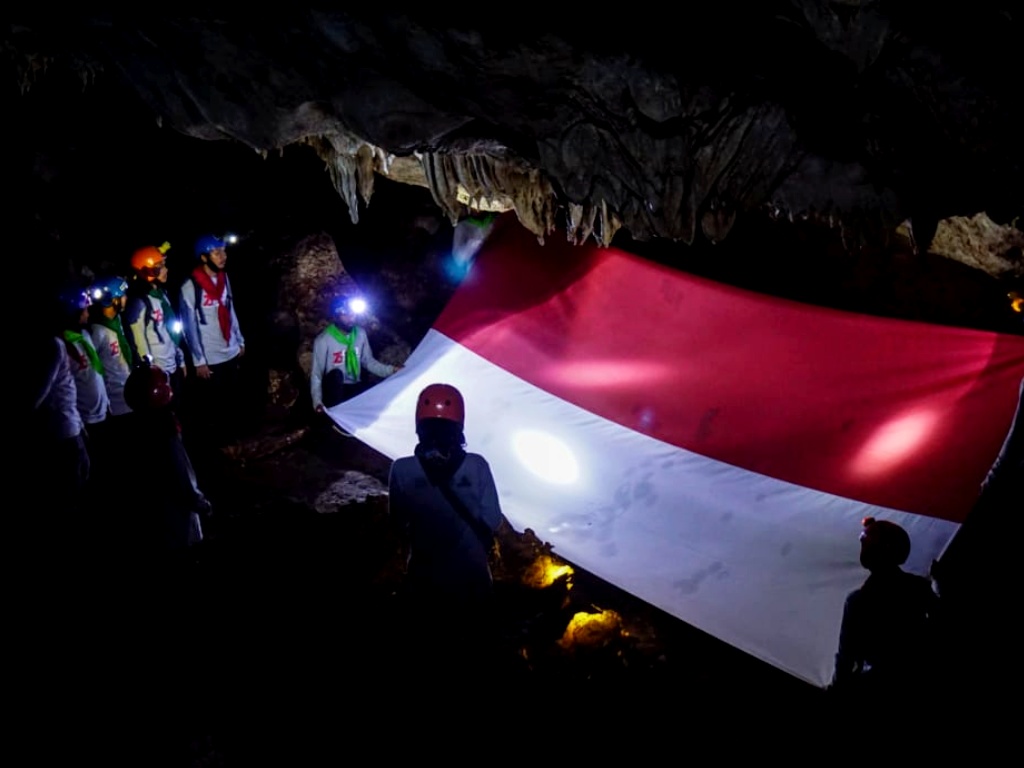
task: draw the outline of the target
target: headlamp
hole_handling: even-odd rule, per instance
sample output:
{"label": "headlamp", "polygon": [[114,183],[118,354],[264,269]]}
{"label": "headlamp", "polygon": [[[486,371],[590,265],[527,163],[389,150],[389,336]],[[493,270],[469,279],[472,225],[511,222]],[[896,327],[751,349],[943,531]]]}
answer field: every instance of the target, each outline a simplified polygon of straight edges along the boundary
{"label": "headlamp", "polygon": [[343,295],[333,298],[331,305],[331,313],[335,315],[344,313],[359,317],[368,311],[368,304],[366,300],[360,296],[349,296]]}

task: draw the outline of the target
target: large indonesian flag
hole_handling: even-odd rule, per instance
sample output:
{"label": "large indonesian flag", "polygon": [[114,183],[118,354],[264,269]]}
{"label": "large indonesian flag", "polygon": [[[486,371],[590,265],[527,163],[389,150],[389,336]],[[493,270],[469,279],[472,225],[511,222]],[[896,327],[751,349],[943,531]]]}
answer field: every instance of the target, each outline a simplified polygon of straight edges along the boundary
{"label": "large indonesian flag", "polygon": [[701,629],[813,684],[826,685],[831,675],[844,599],[867,575],[858,562],[860,522],[867,515],[894,520],[909,530],[914,546],[906,568],[925,575],[963,521],[1011,423],[1024,370],[1024,338],[843,312],[760,295],[671,270],[615,249],[555,242],[542,246],[519,226],[499,223],[465,280],[401,372],[329,412],[339,425],[391,459],[413,453],[415,396],[429,383],[456,385],[466,397],[468,450],[483,454],[493,469],[505,515],[516,529],[531,528],[562,557]]}

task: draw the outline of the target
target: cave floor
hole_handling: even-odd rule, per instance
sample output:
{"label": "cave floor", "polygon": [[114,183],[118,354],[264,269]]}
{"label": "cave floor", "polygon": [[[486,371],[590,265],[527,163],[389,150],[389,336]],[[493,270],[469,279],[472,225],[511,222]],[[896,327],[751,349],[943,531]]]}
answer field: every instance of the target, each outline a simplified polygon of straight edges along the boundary
{"label": "cave floor", "polygon": [[[710,702],[785,701],[790,706],[819,706],[826,694],[695,629],[579,569],[543,587],[525,583],[528,570],[548,549],[534,537],[510,530],[501,532],[494,562],[496,606],[491,643],[486,649],[445,627],[414,619],[402,606],[398,546],[387,524],[386,496],[379,494],[325,513],[314,510],[316,499],[347,472],[358,472],[386,485],[390,461],[355,439],[307,432],[301,438],[277,436],[280,447],[256,458],[226,460],[215,486],[205,489],[216,507],[204,542],[184,581],[190,593],[181,611],[192,651],[179,661],[172,685],[188,704],[167,744],[185,765],[261,765],[274,750],[286,764],[332,763],[355,722],[371,728],[409,716],[418,695],[437,702],[466,687],[473,695],[462,705],[487,702],[488,712],[505,711],[546,723],[559,711],[570,717],[587,712],[588,727],[599,728],[607,717],[623,730],[623,700],[634,717],[669,696],[675,707],[658,713],[719,712]],[[585,628],[569,631],[569,623],[578,612],[599,618]]]}

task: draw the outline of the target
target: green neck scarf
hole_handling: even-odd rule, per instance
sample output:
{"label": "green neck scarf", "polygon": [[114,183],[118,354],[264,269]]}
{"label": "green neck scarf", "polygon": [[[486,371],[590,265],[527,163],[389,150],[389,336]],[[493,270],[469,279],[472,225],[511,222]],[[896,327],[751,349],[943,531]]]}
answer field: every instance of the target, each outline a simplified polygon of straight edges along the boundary
{"label": "green neck scarf", "polygon": [[82,333],[65,330],[63,336],[66,341],[73,344],[80,344],[85,351],[92,368],[102,376],[105,372],[104,367],[95,349],[91,343],[87,341]]}
{"label": "green neck scarf", "polygon": [[344,334],[334,323],[327,325],[327,333],[346,348],[345,361],[347,373],[357,381],[360,379],[360,364],[354,346],[358,327],[354,326],[348,334]]}
{"label": "green neck scarf", "polygon": [[117,337],[121,354],[128,365],[132,366],[132,352],[123,331],[121,320],[119,315],[112,318],[100,314],[97,318],[96,322],[115,332]]}
{"label": "green neck scarf", "polygon": [[176,321],[176,317],[168,298],[166,291],[160,285],[153,283],[150,288],[148,295],[158,300],[162,306],[165,327],[170,335],[175,345],[180,347],[181,334],[180,330],[175,330]]}

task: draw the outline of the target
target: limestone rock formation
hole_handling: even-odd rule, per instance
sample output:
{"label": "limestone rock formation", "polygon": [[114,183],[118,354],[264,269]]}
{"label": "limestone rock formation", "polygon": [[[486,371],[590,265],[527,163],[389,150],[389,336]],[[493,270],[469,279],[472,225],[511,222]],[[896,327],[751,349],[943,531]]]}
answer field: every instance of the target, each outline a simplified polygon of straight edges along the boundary
{"label": "limestone rock formation", "polygon": [[[315,9],[293,6],[188,15],[169,10],[123,13],[23,11],[6,29],[2,48],[22,92],[57,72],[70,72],[85,91],[103,79],[115,79],[135,105],[163,125],[198,139],[237,141],[263,154],[304,143],[317,151],[354,222],[373,193],[375,177],[387,175],[427,186],[453,223],[472,209],[514,208],[521,222],[542,239],[558,227],[576,241],[590,237],[607,244],[621,227],[637,240],[722,241],[740,217],[765,215],[821,219],[841,229],[849,246],[883,237],[909,218],[918,248],[926,248],[941,219],[985,214],[1005,226],[1024,209],[1022,150],[1018,127],[1020,14],[1012,5],[982,1],[929,8],[927,14],[891,0],[783,0],[754,4],[725,1],[676,9],[672,16],[635,9],[607,19],[568,16],[540,19],[505,9],[469,15],[436,6],[399,13],[370,5]],[[1021,271],[1020,249],[979,257],[943,240],[939,251],[996,276]]]}
{"label": "limestone rock formation", "polygon": [[1024,245],[1024,232],[1016,227],[1016,221],[1006,225],[997,224],[984,212],[971,217],[951,217],[940,222],[929,250],[934,253],[956,259],[992,275],[1020,277],[1024,276],[1024,260],[1021,256]]}

